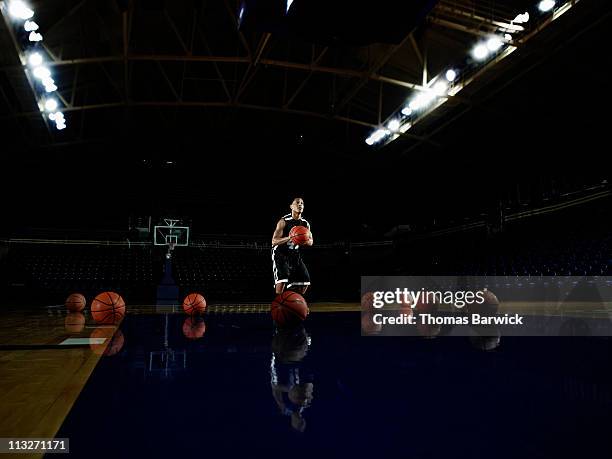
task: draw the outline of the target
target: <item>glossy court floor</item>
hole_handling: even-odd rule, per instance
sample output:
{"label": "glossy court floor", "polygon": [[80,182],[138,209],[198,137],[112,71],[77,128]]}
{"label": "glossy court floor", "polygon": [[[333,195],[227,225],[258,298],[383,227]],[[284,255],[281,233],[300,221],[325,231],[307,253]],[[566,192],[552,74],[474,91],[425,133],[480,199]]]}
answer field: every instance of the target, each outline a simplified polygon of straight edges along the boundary
{"label": "glossy court floor", "polygon": [[[479,457],[610,457],[612,450],[612,338],[502,338],[494,350],[484,351],[483,343],[466,337],[438,336],[435,340],[412,337],[361,336],[357,305],[315,305],[304,326],[284,333],[275,330],[265,305],[237,305],[211,308],[202,321],[189,321],[186,314],[166,308],[128,307],[128,314],[119,327],[98,327],[86,313],[84,328],[67,322],[63,306],[28,310],[4,308],[0,325],[0,437],[70,437],[70,457],[88,458],[183,457],[388,457],[392,458]],[[95,343],[61,344],[72,338],[96,339]]]}

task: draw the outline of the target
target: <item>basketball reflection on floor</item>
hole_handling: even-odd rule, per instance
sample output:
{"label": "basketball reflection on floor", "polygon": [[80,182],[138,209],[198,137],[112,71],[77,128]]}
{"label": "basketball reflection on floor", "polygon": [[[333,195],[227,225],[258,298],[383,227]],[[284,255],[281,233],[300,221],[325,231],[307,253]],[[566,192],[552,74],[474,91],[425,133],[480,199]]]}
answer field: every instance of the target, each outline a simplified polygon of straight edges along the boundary
{"label": "basketball reflection on floor", "polygon": [[298,432],[304,432],[306,428],[306,420],[303,412],[313,403],[314,377],[305,360],[310,346],[311,340],[302,324],[298,328],[284,329],[277,329],[272,340],[271,375],[271,387],[273,397],[281,414],[290,418],[291,427]]}

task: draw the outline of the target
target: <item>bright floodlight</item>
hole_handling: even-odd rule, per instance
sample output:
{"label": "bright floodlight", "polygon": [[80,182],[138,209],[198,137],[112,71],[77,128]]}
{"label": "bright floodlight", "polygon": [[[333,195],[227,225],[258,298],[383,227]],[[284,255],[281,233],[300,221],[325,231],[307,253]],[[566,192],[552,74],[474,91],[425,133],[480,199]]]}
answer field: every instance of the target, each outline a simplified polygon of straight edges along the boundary
{"label": "bright floodlight", "polygon": [[433,91],[436,96],[444,96],[448,88],[448,84],[447,83],[443,81],[439,81],[434,85],[433,90]]}
{"label": "bright floodlight", "polygon": [[393,131],[397,131],[400,127],[400,121],[396,119],[394,119],[390,121],[387,126],[389,130]]}
{"label": "bright floodlight", "polygon": [[47,111],[52,112],[56,111],[58,104],[56,100],[54,99],[47,99],[44,106]]}
{"label": "bright floodlight", "polygon": [[505,35],[504,33],[504,39],[507,41],[512,41],[512,39],[513,39],[511,34],[506,33]]}
{"label": "bright floodlight", "polygon": [[412,124],[410,123],[406,123],[400,128],[400,132],[403,133],[407,132],[412,126]]}
{"label": "bright floodlight", "polygon": [[486,45],[484,44],[477,44],[472,51],[472,56],[477,60],[484,60],[488,55],[489,51]]}
{"label": "bright floodlight", "polygon": [[29,19],[34,16],[34,11],[27,7],[23,1],[17,0],[12,0],[9,6],[9,14],[15,18],[25,20]]}
{"label": "bright floodlight", "polygon": [[524,12],[526,13],[519,14],[516,16],[512,22],[515,23],[524,23],[528,22],[530,17],[528,12]]}
{"label": "bright floodlight", "polygon": [[369,137],[365,140],[366,144],[371,146],[372,145],[374,144],[374,140],[371,136]]}
{"label": "bright floodlight", "polygon": [[50,85],[45,85],[45,91],[48,93],[50,93],[55,91],[59,88],[54,84],[48,84]]}
{"label": "bright floodlight", "polygon": [[43,57],[40,53],[36,52],[29,54],[28,60],[29,64],[34,67],[36,67],[42,64],[43,62]]}
{"label": "bright floodlight", "polygon": [[39,27],[37,23],[36,22],[27,20],[24,25],[24,28],[26,32],[30,32],[38,30]]}
{"label": "bright floodlight", "polygon": [[414,111],[418,110],[425,107],[431,103],[436,97],[432,90],[425,92],[420,92],[409,104],[408,108]]}
{"label": "bright floodlight", "polygon": [[62,130],[66,128],[66,125],[64,124],[57,124],[56,126],[57,130]]}
{"label": "bright floodlight", "polygon": [[36,32],[32,31],[31,33],[30,31],[29,40],[31,42],[38,42],[43,40],[43,39],[42,35]]}
{"label": "bright floodlight", "polygon": [[553,0],[542,0],[538,5],[539,10],[542,12],[547,12],[551,10],[555,5],[556,2]]}
{"label": "bright floodlight", "polygon": [[412,114],[412,110],[408,105],[401,110],[402,115],[408,116]]}
{"label": "bright floodlight", "polygon": [[33,71],[33,75],[37,78],[41,80],[45,80],[45,79],[50,77],[50,70],[47,68],[43,66],[37,66]]}
{"label": "bright floodlight", "polygon": [[452,69],[448,69],[445,75],[447,81],[452,82],[456,79],[457,75],[456,71]]}
{"label": "bright floodlight", "polygon": [[490,37],[487,42],[487,46],[488,50],[492,52],[496,52],[498,50],[503,46],[503,44],[502,40],[498,37]]}

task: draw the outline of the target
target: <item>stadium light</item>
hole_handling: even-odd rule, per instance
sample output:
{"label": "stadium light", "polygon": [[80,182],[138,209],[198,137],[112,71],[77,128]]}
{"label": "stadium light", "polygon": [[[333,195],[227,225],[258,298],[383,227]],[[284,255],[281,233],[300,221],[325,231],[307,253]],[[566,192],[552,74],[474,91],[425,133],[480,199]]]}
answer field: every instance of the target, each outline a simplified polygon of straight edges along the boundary
{"label": "stadium light", "polygon": [[436,96],[440,97],[445,95],[448,88],[448,84],[446,82],[442,81],[438,81],[433,87],[433,91]]}
{"label": "stadium light", "polygon": [[11,16],[17,19],[26,20],[32,18],[35,12],[27,6],[23,1],[18,0],[14,0],[10,2],[8,11]]}
{"label": "stadium light", "polygon": [[495,36],[490,38],[487,41],[487,49],[492,52],[495,52],[499,50],[503,45],[503,44],[502,40],[498,37]]}
{"label": "stadium light", "polygon": [[37,66],[33,71],[33,75],[37,78],[41,80],[45,80],[45,79],[50,77],[51,74],[49,69],[47,67],[41,66]]}
{"label": "stadium light", "polygon": [[556,2],[553,0],[542,0],[538,5],[539,10],[542,12],[547,12],[554,8]]}
{"label": "stadium light", "polygon": [[396,119],[390,120],[387,126],[388,129],[393,132],[397,131],[400,127],[400,121]]}
{"label": "stadium light", "polygon": [[447,80],[447,81],[452,82],[456,79],[457,75],[457,73],[455,70],[451,69],[450,69],[446,71],[445,76]]}
{"label": "stadium light", "polygon": [[43,40],[43,38],[41,34],[33,31],[31,33],[30,31],[29,40],[31,42],[38,42]]}
{"label": "stadium light", "polygon": [[40,66],[43,62],[43,57],[40,53],[36,52],[29,54],[28,60],[29,64],[34,67]]}
{"label": "stadium light", "polygon": [[401,112],[404,116],[408,116],[412,114],[412,110],[408,105],[401,110]]}
{"label": "stadium light", "polygon": [[33,21],[26,20],[25,25],[24,23],[24,28],[26,32],[30,32],[35,31],[39,29],[39,27],[37,23]]}
{"label": "stadium light", "polygon": [[406,124],[402,125],[400,129],[398,130],[402,133],[404,133],[408,131],[412,126],[412,124],[410,123],[404,123]]}
{"label": "stadium light", "polygon": [[57,109],[58,105],[57,100],[53,99],[47,99],[44,105],[45,109],[50,112],[55,112]]}
{"label": "stadium light", "polygon": [[485,59],[488,55],[489,51],[488,47],[484,44],[480,43],[473,48],[472,52],[472,56],[477,60],[481,61]]}
{"label": "stadium light", "polygon": [[524,12],[526,13],[519,14],[516,16],[512,22],[521,24],[522,23],[526,23],[529,21],[530,17],[528,12]]}

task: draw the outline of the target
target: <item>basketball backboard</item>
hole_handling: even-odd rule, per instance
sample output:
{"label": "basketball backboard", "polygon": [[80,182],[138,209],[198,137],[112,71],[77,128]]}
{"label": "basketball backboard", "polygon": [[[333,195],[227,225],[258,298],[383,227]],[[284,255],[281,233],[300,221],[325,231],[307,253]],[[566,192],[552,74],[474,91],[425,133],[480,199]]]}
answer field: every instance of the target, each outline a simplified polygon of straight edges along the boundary
{"label": "basketball backboard", "polygon": [[159,246],[168,246],[170,245],[178,247],[183,246],[188,246],[189,240],[190,228],[187,226],[179,226],[180,221],[176,219],[171,219],[167,218],[163,220],[164,225],[156,225],[154,229],[154,245]]}

